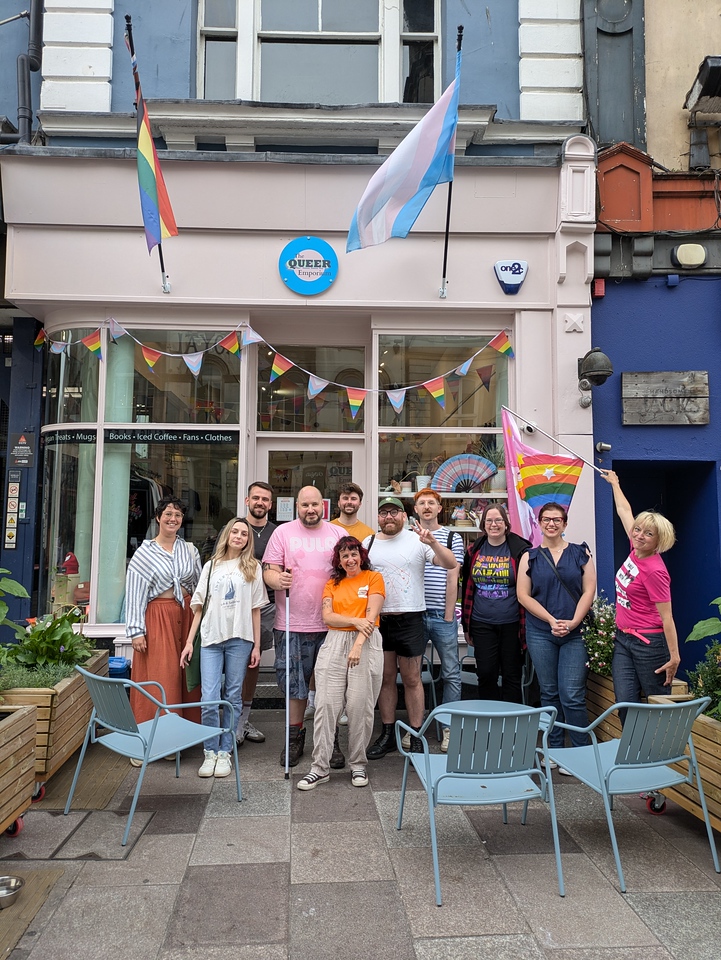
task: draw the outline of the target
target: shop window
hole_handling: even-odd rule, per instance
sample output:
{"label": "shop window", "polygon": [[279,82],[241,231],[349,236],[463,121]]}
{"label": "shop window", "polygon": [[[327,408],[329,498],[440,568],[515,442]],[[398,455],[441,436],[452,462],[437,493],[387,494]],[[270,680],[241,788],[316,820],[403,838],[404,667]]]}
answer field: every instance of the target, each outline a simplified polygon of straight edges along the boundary
{"label": "shop window", "polygon": [[242,3],[238,0],[200,0],[199,7],[200,62],[199,86],[205,99],[246,99],[289,103],[320,102],[326,104],[389,102],[434,102],[439,94],[438,39],[441,0],[402,0],[400,8],[396,0],[256,0]]}
{"label": "shop window", "polygon": [[94,332],[92,328],[83,329],[53,333],[52,342],[58,344],[63,343],[68,344],[60,354],[48,351],[46,380],[44,388],[46,423],[91,423],[97,420],[98,410],[98,381],[101,363],[80,340]]}
{"label": "shop window", "polygon": [[[320,432],[363,433],[365,403],[353,417],[345,387],[363,388],[365,384],[364,374],[365,352],[364,347],[277,346],[274,350],[261,345],[258,351],[258,430],[287,433]],[[270,383],[271,369],[276,352],[293,363],[293,367]],[[330,383],[316,398],[308,399],[309,372]]]}
{"label": "shop window", "polygon": [[181,535],[196,545],[205,560],[209,557],[218,533],[224,524],[236,514],[238,490],[238,431],[213,429],[211,433],[184,428],[150,427],[136,430],[106,428],[104,438],[103,479],[103,496],[100,523],[100,568],[103,572],[98,598],[97,621],[107,623],[122,622],[124,617],[125,574],[128,561],[142,541],[158,534],[154,518],[155,507],[163,495],[179,496],[188,506]]}
{"label": "shop window", "polygon": [[[119,423],[147,423],[234,424],[239,423],[239,393],[240,357],[229,352],[217,344],[228,332],[184,332],[143,330],[138,337],[143,345],[163,354],[151,370],[143,354],[141,344],[126,335],[107,347],[107,363],[106,421]],[[181,355],[206,351],[198,377],[192,374]]]}

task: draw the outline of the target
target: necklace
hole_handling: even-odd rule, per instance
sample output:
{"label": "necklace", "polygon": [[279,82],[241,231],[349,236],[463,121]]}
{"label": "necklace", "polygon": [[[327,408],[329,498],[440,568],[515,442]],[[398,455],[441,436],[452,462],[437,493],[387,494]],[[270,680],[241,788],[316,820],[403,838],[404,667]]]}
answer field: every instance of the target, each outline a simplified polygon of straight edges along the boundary
{"label": "necklace", "polygon": [[254,525],[249,523],[248,525],[250,526],[256,536],[260,536],[266,527],[268,522],[266,518],[265,524],[261,527],[257,527]]}

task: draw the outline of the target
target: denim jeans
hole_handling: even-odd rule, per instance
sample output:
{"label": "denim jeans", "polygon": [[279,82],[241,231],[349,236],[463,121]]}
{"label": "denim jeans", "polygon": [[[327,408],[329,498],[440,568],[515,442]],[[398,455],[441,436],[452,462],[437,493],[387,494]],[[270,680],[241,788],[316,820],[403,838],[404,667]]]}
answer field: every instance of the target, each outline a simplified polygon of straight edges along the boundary
{"label": "denim jeans", "polygon": [[[235,730],[242,712],[242,688],[253,647],[252,642],[239,638],[231,638],[223,642],[201,647],[200,667],[201,671],[201,688],[202,700],[217,700],[221,698],[221,685],[225,673],[224,698],[232,704],[234,711],[233,729],[204,741],[204,749],[215,752],[222,751],[231,753]],[[219,706],[201,707],[202,724],[209,726],[219,726]],[[224,723],[230,726],[230,719],[224,716]]]}
{"label": "denim jeans", "polygon": [[[556,706],[558,720],[581,727],[589,725],[586,704],[587,656],[580,630],[573,631],[570,636],[562,638],[553,636],[549,624],[541,627],[527,619],[526,624],[526,639],[528,648],[539,682],[542,706]],[[554,727],[549,736],[549,745],[553,747],[563,747],[565,742],[565,731]],[[572,746],[585,746],[589,741],[588,735],[570,733]]]}
{"label": "denim jeans", "polygon": [[[665,685],[665,673],[657,674],[653,672],[668,661],[670,655],[665,637],[663,632],[644,634],[651,643],[646,644],[636,636],[617,630],[612,663],[612,672],[615,698],[617,702],[640,702],[642,695],[665,695],[671,692],[671,688]],[[620,710],[619,714],[622,725],[625,719],[626,710]]]}
{"label": "denim jeans", "polygon": [[453,622],[444,621],[444,611],[432,609],[425,612],[423,616],[425,637],[426,643],[430,641],[438,654],[441,666],[442,690],[442,703],[449,703],[461,700],[461,672],[458,645],[458,626],[454,616]]}
{"label": "denim jeans", "polygon": [[[519,622],[496,624],[471,619],[469,637],[476,663],[476,672],[479,684],[478,691],[478,698],[484,700],[500,700],[513,703],[522,703],[522,679],[523,657],[519,636]],[[499,689],[498,680],[500,675],[502,684]]]}

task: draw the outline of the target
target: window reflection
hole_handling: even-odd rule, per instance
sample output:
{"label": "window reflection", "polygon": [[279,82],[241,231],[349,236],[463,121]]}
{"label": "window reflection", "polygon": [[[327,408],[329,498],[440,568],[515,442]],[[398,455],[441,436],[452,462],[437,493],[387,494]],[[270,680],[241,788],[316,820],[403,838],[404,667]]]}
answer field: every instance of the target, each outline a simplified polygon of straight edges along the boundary
{"label": "window reflection", "polygon": [[45,423],[68,423],[91,422],[97,420],[97,401],[100,361],[79,341],[94,332],[91,328],[83,329],[53,333],[52,340],[69,344],[65,350],[58,354],[48,351],[45,396]]}

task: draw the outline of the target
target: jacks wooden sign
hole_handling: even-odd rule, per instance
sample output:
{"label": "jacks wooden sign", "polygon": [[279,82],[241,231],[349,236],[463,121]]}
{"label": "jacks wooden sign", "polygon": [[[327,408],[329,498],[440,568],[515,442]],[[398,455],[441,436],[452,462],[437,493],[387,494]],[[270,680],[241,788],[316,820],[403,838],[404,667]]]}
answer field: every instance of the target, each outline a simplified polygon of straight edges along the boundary
{"label": "jacks wooden sign", "polygon": [[709,394],[708,371],[653,371],[649,372],[626,372],[622,374],[622,408],[624,425],[700,425],[709,423]]}

